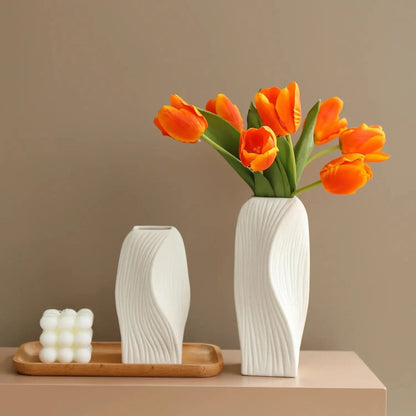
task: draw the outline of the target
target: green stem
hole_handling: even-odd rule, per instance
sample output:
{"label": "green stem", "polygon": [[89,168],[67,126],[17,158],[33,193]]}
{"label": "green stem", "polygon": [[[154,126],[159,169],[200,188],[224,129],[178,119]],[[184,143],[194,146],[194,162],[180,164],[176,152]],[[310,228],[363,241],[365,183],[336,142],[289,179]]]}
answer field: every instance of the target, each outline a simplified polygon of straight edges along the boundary
{"label": "green stem", "polygon": [[296,190],[295,189],[298,182],[298,178],[297,177],[298,175],[296,167],[296,159],[295,157],[293,144],[290,133],[286,137],[289,147],[288,169],[287,174],[288,172],[288,178],[292,189]]}
{"label": "green stem", "polygon": [[210,145],[216,149],[217,150],[221,152],[225,150],[226,149],[224,149],[216,143],[210,139],[210,138],[203,134],[201,137],[204,140]]}
{"label": "green stem", "polygon": [[293,195],[297,195],[301,193],[302,192],[306,191],[315,187],[321,185],[322,181],[320,180],[317,181],[296,190]]}
{"label": "green stem", "polygon": [[340,144],[333,146],[323,150],[317,153],[310,157],[305,165],[305,167],[318,158],[319,158],[327,154],[340,149]]}
{"label": "green stem", "polygon": [[226,155],[234,159],[240,163],[241,165],[241,161],[239,159],[229,152],[215,142],[205,135],[204,134],[200,137],[204,140],[218,151],[223,154],[228,154]]}

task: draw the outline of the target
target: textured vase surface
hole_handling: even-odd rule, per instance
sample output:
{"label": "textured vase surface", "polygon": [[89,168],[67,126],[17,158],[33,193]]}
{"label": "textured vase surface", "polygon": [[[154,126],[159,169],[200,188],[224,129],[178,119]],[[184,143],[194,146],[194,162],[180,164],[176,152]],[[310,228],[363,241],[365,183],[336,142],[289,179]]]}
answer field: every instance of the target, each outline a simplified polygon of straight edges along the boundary
{"label": "textured vase surface", "polygon": [[190,290],[186,256],[183,240],[177,229],[173,227],[136,226],[126,237],[122,245],[117,273],[115,297],[121,335],[122,357],[122,363],[129,363],[162,364],[162,363],[177,364],[181,363],[183,335],[190,304]]}
{"label": "textured vase surface", "polygon": [[300,347],[306,318],[309,296],[309,281],[310,261],[308,220],[306,211],[301,201],[297,198],[269,198],[253,197],[244,204],[240,211],[237,224],[235,254],[235,300],[242,359],[241,373],[245,375],[296,377],[298,368]]}

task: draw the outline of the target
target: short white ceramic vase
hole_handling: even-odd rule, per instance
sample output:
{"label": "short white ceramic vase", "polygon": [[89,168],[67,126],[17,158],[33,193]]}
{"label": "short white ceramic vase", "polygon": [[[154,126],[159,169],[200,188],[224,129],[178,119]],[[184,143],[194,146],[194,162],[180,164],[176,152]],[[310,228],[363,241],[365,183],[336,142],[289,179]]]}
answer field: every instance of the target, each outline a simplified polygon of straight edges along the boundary
{"label": "short white ceramic vase", "polygon": [[125,239],[122,245],[118,267],[115,294],[117,311],[121,335],[122,357],[122,363],[163,364],[180,364],[182,360],[182,346],[184,329],[188,314],[190,301],[190,289],[186,256],[182,237],[175,227],[141,226],[135,226]]}
{"label": "short white ceramic vase", "polygon": [[242,375],[296,377],[298,368],[300,347],[306,318],[309,295],[309,272],[310,268],[309,231],[307,213],[301,201],[297,198],[272,198],[252,197],[242,207],[237,221],[235,255],[235,300],[242,359]]}

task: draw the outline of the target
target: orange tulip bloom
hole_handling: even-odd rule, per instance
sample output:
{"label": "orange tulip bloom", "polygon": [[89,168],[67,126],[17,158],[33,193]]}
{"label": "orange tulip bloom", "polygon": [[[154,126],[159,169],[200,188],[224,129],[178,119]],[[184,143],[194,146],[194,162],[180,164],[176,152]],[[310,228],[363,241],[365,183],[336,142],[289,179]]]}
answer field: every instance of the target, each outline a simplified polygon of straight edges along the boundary
{"label": "orange tulip bloom", "polygon": [[250,168],[254,171],[262,171],[267,169],[271,166],[275,159],[278,151],[276,137],[272,129],[266,126],[263,126],[258,129],[252,127],[246,131],[241,132],[240,137],[239,153],[240,159],[243,165]]}
{"label": "orange tulip bloom", "polygon": [[372,178],[372,172],[369,166],[364,163],[364,155],[356,153],[344,155],[330,162],[323,167],[320,173],[322,183],[326,191],[336,194],[353,194],[358,189],[364,186],[368,180]]}
{"label": "orange tulip bloom", "polygon": [[170,96],[171,105],[165,105],[158,111],[158,115],[154,120],[154,124],[160,129],[163,135],[171,137],[179,141],[187,143],[194,143],[198,141],[201,136],[208,127],[207,121],[197,109],[183,100],[182,98],[175,94]]}
{"label": "orange tulip bloom", "polygon": [[223,94],[218,94],[216,99],[212,99],[207,102],[206,106],[206,110],[218,115],[227,121],[231,124],[240,132],[244,129],[243,120],[240,112],[237,106],[233,104],[227,96]]}
{"label": "orange tulip bloom", "polygon": [[293,82],[281,90],[276,87],[263,89],[256,94],[254,98],[257,110],[264,125],[271,127],[277,136],[284,136],[291,133],[295,133],[301,124],[301,105],[299,88],[297,82]]}
{"label": "orange tulip bloom", "polygon": [[349,153],[360,153],[365,155],[365,162],[380,162],[386,160],[391,156],[380,151],[383,147],[386,141],[385,134],[381,126],[367,126],[365,123],[356,128],[350,128],[341,133],[339,141],[342,153],[344,154]]}
{"label": "orange tulip bloom", "polygon": [[327,143],[340,135],[340,133],[346,129],[347,121],[344,117],[339,121],[339,115],[343,107],[343,101],[337,97],[332,97],[323,102],[320,107],[314,131],[314,143],[317,145],[321,145]]}

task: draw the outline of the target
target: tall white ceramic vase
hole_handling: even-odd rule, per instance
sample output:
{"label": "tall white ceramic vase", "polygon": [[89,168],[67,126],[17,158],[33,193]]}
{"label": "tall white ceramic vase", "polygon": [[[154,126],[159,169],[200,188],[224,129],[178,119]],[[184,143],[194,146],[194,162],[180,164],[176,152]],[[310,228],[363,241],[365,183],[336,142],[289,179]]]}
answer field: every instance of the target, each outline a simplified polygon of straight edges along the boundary
{"label": "tall white ceramic vase", "polygon": [[297,375],[300,347],[307,311],[309,295],[309,279],[310,261],[308,220],[306,211],[299,198],[272,198],[252,197],[242,207],[237,221],[235,255],[235,300],[242,359],[242,375],[293,377]]}
{"label": "tall white ceramic vase", "polygon": [[175,227],[136,226],[126,237],[122,245],[118,267],[115,294],[117,311],[121,335],[122,355],[122,363],[162,364],[160,363],[181,364],[183,335],[190,304],[190,289],[186,257],[184,245],[181,235]]}

